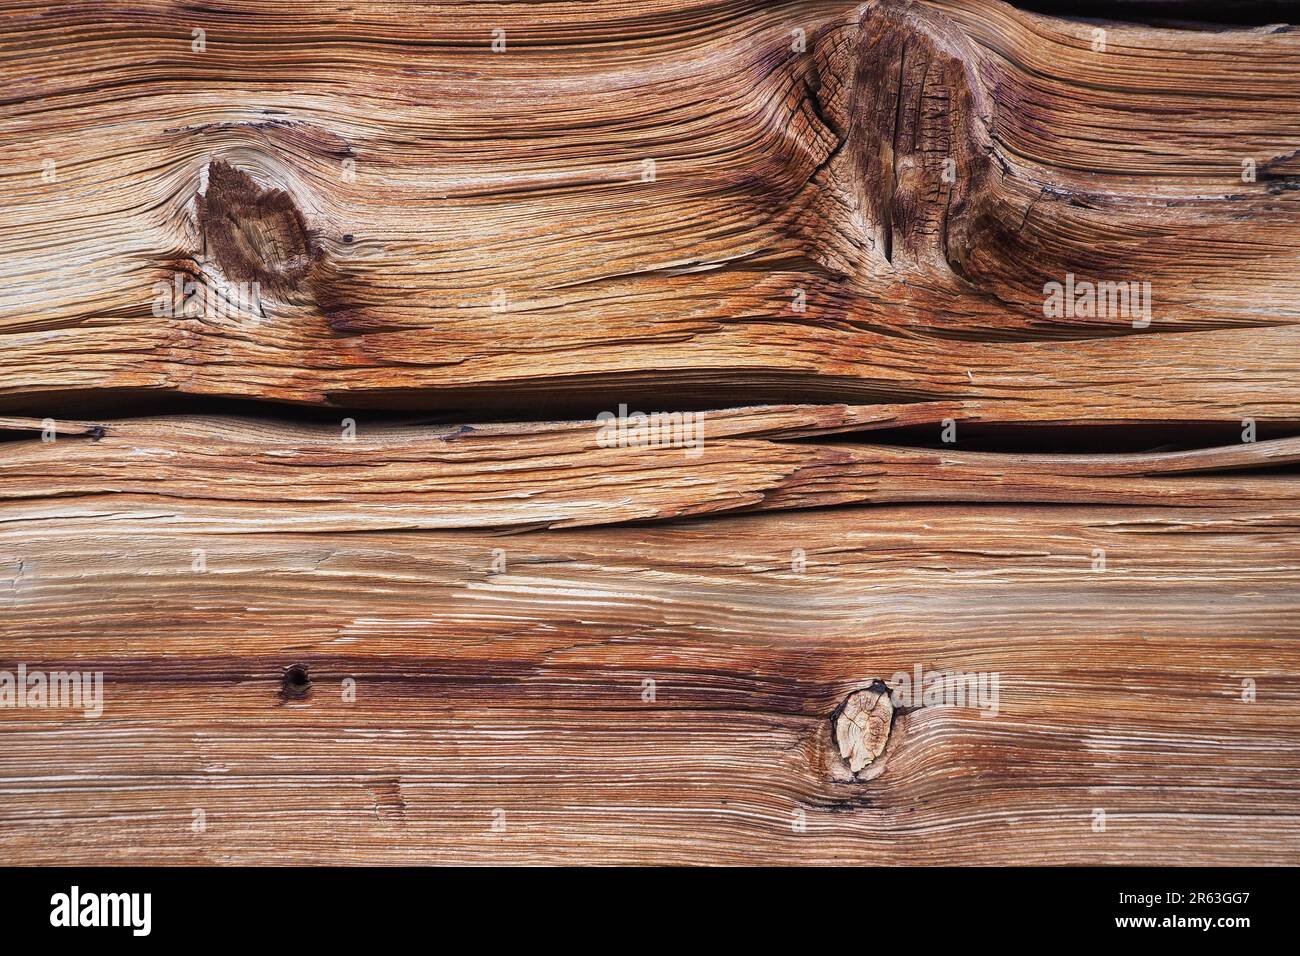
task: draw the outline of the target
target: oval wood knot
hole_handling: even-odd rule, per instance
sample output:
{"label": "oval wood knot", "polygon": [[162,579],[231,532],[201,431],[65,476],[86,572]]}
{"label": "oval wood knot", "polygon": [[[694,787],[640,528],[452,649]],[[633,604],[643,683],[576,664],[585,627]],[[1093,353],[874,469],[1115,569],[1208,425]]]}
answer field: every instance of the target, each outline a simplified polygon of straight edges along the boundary
{"label": "oval wood knot", "polygon": [[836,745],[849,770],[856,775],[875,761],[884,750],[891,729],[894,710],[890,690],[883,681],[876,680],[868,688],[857,690],[848,696],[832,717],[833,732]]}
{"label": "oval wood knot", "polygon": [[208,168],[207,191],[198,197],[199,222],[206,244],[228,280],[235,282],[256,282],[272,291],[281,292],[298,288],[322,255],[312,239],[302,213],[284,189],[261,189],[248,174],[221,161],[212,161]]}

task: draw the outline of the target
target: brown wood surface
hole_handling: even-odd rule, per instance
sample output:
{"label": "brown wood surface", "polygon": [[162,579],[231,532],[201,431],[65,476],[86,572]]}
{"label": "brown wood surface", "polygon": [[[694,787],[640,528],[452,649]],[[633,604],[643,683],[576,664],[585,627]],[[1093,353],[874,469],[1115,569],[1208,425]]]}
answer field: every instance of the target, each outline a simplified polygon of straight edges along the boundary
{"label": "brown wood surface", "polygon": [[[101,719],[30,709],[5,715],[3,852],[8,859],[200,862],[457,861],[972,863],[977,862],[1293,863],[1300,829],[1294,786],[1300,763],[1300,513],[1295,508],[1207,513],[1201,509],[907,507],[744,517],[642,529],[551,531],[501,537],[472,533],[181,534],[146,530],[149,520],[98,523],[94,537],[55,518],[21,532],[24,555],[0,618],[4,647],[21,659],[111,674]],[[879,777],[853,781],[832,748],[830,716],[848,693],[916,666],[1001,673],[998,716],[969,709],[922,708],[896,718]],[[311,685],[304,699],[284,697],[281,667],[305,662]],[[1243,679],[1257,681],[1258,700],[1242,702]],[[1093,549],[1107,550],[1107,571],[1092,571]],[[206,573],[192,572],[193,549],[206,551]],[[206,811],[206,832],[192,833],[193,810]],[[804,573],[791,570],[792,549],[805,549]],[[506,551],[505,572],[491,572],[496,548]],[[344,679],[357,681],[355,702],[343,701]],[[1094,810],[1106,811],[1106,832],[1093,831]]]}
{"label": "brown wood surface", "polygon": [[[1195,23],[1196,3],[1106,4],[1107,20],[1020,9],[997,0],[661,0],[578,3],[35,2],[0,3],[0,863],[989,863],[1300,864],[1300,31],[1276,21]],[[18,670],[104,674],[103,713],[3,704],[3,676]],[[1048,315],[1046,287],[1066,279],[1150,283],[1150,315]],[[993,675],[997,706],[900,704],[898,674]],[[207,292],[256,281],[260,301],[219,315],[159,312],[159,292],[180,280]],[[689,441],[610,446],[599,412],[673,412]]]}

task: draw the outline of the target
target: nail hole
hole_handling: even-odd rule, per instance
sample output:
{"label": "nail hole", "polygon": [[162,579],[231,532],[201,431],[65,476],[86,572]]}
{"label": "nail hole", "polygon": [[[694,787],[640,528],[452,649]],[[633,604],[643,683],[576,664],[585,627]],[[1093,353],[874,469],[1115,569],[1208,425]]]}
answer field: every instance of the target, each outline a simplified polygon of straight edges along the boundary
{"label": "nail hole", "polygon": [[307,664],[293,664],[284,669],[282,677],[282,693],[285,697],[298,698],[305,696],[310,688],[311,684]]}

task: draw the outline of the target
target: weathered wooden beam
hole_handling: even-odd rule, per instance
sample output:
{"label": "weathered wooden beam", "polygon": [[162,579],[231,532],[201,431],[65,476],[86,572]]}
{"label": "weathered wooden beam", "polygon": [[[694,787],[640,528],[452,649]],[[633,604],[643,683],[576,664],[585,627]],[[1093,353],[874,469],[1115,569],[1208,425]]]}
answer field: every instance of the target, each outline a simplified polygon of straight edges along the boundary
{"label": "weathered wooden beam", "polygon": [[947,432],[956,442],[957,424],[933,424],[937,448],[813,440],[811,436],[929,420],[945,410],[921,404],[896,407],[792,406],[615,417],[583,422],[433,426],[342,423],[289,425],[276,421],[178,416],[114,421],[96,426],[28,421],[44,435],[8,442],[0,462],[0,526],[26,527],[34,518],[93,527],[106,520],[138,526],[250,531],[564,527],[679,518],[714,512],[807,508],[860,503],[949,502],[1168,504],[1224,508],[1243,503],[1300,504],[1300,480],[1294,472],[1251,474],[1300,463],[1300,437],[1238,444],[1234,446],[1141,454],[1057,455],[968,451],[938,441]]}
{"label": "weathered wooden beam", "polygon": [[[88,397],[188,394],[376,407],[589,408],[596,391],[643,403],[954,400],[981,417],[1051,421],[1297,421],[1297,145],[1300,141],[1300,37],[1287,30],[1104,26],[1020,12],[996,0],[754,3],[733,0],[556,6],[444,4],[413,17],[383,1],[296,15],[297,6],[265,0],[228,10],[137,3],[8,13],[0,60],[22,72],[10,89],[0,172],[0,324],[5,352],[0,401],[35,415]],[[1136,283],[1126,305],[1116,285],[1089,306],[1078,283]]]}
{"label": "weathered wooden beam", "polygon": [[[34,667],[103,671],[103,715],[35,709],[2,712],[0,855],[32,862],[431,862],[435,861],[1021,863],[1294,863],[1300,807],[1294,783],[1300,752],[1300,513],[1293,509],[979,508],[907,506],[732,518],[652,528],[566,530],[497,537],[472,532],[267,534],[180,534],[101,522],[94,537],[50,519],[21,534],[21,559],[0,566],[0,647]],[[995,702],[897,709],[883,754],[855,776],[832,737],[833,715],[854,691],[921,672],[997,675]],[[0,531],[7,554],[19,533]]]}

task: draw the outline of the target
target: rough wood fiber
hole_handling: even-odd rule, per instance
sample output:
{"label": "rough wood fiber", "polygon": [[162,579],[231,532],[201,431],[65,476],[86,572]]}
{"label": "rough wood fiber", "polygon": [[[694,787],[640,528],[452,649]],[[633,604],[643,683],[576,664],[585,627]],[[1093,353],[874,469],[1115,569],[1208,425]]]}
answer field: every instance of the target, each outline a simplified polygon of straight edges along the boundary
{"label": "rough wood fiber", "polygon": [[806,437],[924,417],[923,408],[815,407],[737,409],[703,414],[696,427],[679,429],[694,446],[602,447],[599,422],[508,425],[362,427],[347,441],[336,425],[298,426],[250,420],[177,416],[112,422],[88,433],[52,442],[35,437],[9,443],[0,462],[0,525],[21,525],[35,518],[56,518],[64,523],[142,521],[171,528],[248,532],[420,528],[538,528],[668,519],[713,512],[803,508],[869,502],[1090,502],[1227,506],[1249,501],[1300,505],[1300,477],[1290,472],[1253,477],[1252,472],[1300,463],[1300,437],[1231,446],[1145,454],[1062,455],[991,453],[860,443],[821,444]]}
{"label": "rough wood fiber", "polygon": [[[88,6],[0,2],[0,679],[18,671],[103,673],[103,713],[0,705],[0,863],[1300,863],[1300,195],[1300,32],[1281,24],[1126,23],[1042,15],[992,0],[670,0],[533,3],[98,2]],[[1073,281],[1149,283],[1149,314],[1052,314],[1048,288]],[[596,414],[625,407],[678,413],[672,442],[606,442]],[[898,696],[923,674],[971,675],[995,696],[955,703]],[[1191,2],[1108,3],[1115,16],[1209,14]],[[209,306],[176,310],[178,280]]]}
{"label": "rough wood fiber", "polygon": [[[200,862],[453,861],[988,863],[998,862],[1293,863],[1300,834],[1300,585],[1300,513],[1296,509],[980,508],[910,506],[758,516],[639,529],[550,531],[503,537],[461,532],[189,536],[103,522],[94,538],[52,519],[0,534],[6,545],[21,533],[23,565],[5,567],[11,600],[0,606],[0,640],[19,660],[105,671],[105,715],[95,721],[32,709],[9,712],[0,763],[5,798],[0,843],[6,859]],[[854,781],[831,736],[831,716],[850,693],[915,666],[1001,673],[998,717],[970,708],[925,707],[897,716],[878,777]],[[294,662],[308,665],[308,696],[286,699],[281,670]],[[1258,700],[1242,702],[1244,679],[1257,682]],[[206,832],[192,832],[193,810],[206,811]],[[805,550],[806,570],[792,570],[792,549]],[[1093,571],[1095,548],[1107,552],[1107,571]],[[205,550],[206,572],[192,570],[193,550]],[[494,549],[505,549],[505,571],[493,572]],[[1106,811],[1106,831],[1094,831],[1094,810]],[[354,702],[343,700],[346,679],[357,681]]]}
{"label": "rough wood fiber", "polygon": [[[1017,11],[996,0],[928,4],[677,0],[648,3],[406,5],[365,0],[347,8],[254,0],[202,9],[144,2],[51,8],[10,5],[0,23],[0,61],[7,76],[0,201],[5,210],[0,391],[10,408],[101,393],[171,392],[383,407],[591,405],[593,389],[674,402],[950,400],[1006,420],[1197,421],[1245,416],[1297,422],[1297,149],[1300,142],[1300,33],[1280,28],[1181,30],[1111,24],[1098,52],[1091,24]],[[1151,325],[1138,330],[1127,317],[1045,319],[1043,285],[1082,279],[1150,282]],[[179,274],[214,289],[260,280],[258,308],[219,320],[152,314],[158,292]],[[191,51],[190,29],[206,30],[204,52]],[[492,51],[493,30],[504,30],[505,51]]]}

